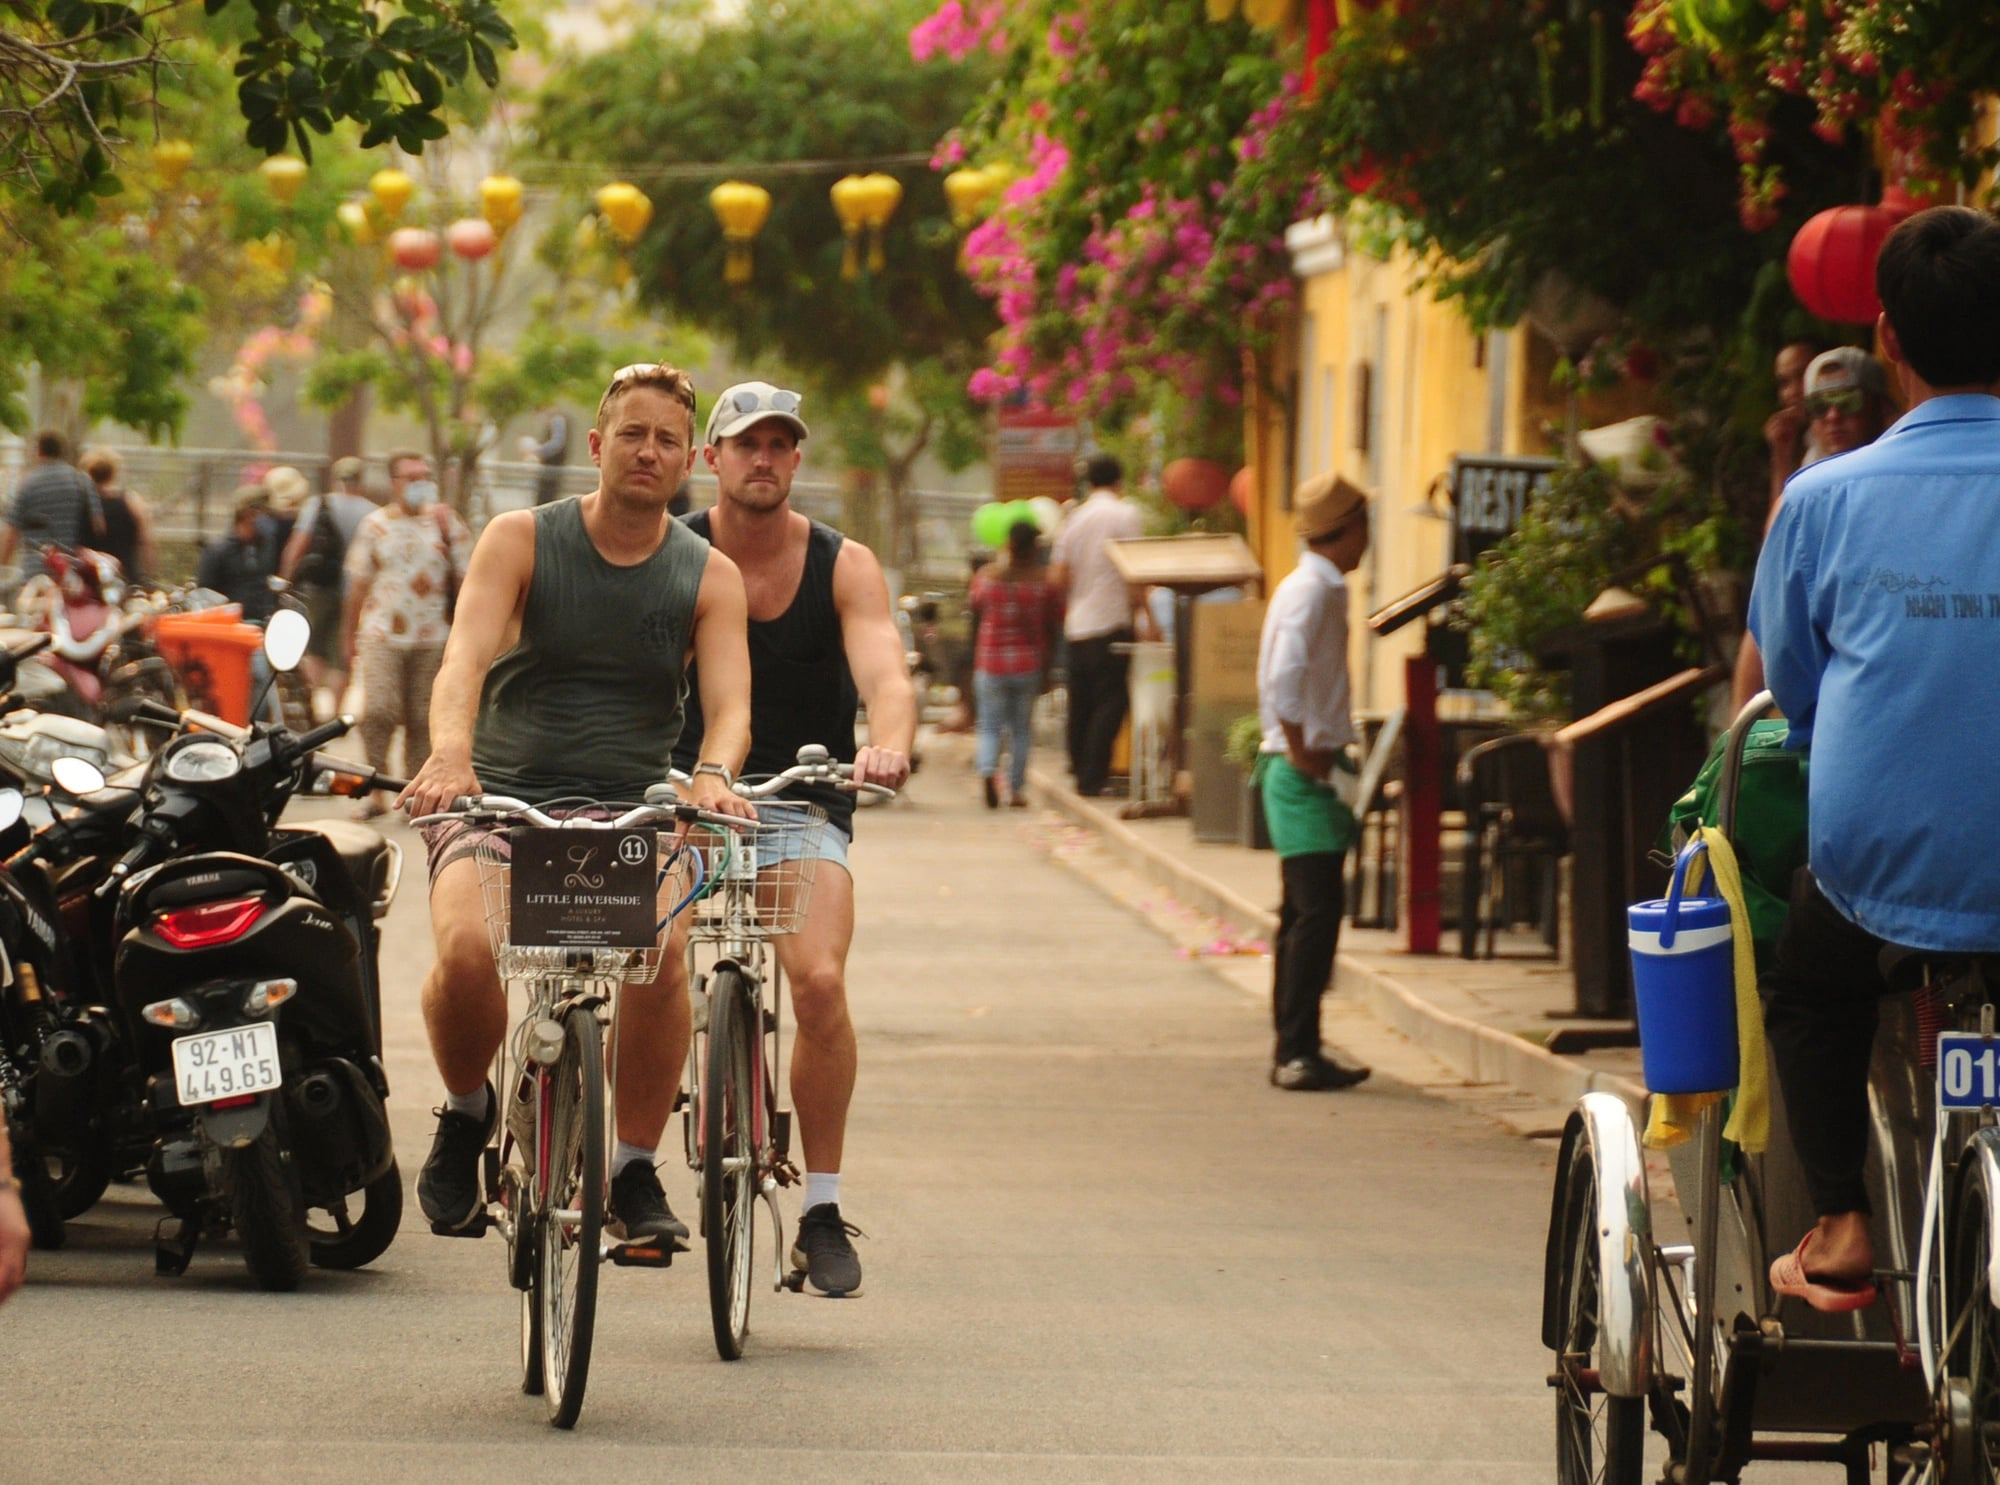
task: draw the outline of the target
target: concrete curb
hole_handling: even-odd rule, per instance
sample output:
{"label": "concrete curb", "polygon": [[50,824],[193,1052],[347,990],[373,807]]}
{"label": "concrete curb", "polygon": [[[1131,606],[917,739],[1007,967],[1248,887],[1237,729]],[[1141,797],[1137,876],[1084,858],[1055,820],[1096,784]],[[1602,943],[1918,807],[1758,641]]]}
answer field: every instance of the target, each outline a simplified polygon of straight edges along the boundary
{"label": "concrete curb", "polygon": [[[1643,1109],[1647,1091],[1628,1079],[1593,1069],[1525,1039],[1440,1009],[1382,971],[1343,954],[1337,959],[1340,976],[1358,988],[1371,1012],[1382,1022],[1406,1036],[1470,1082],[1502,1084],[1557,1105],[1570,1105],[1588,1091],[1608,1091]],[[1143,839],[1110,811],[1096,806],[1041,770],[1029,768],[1029,791],[1036,802],[1095,832],[1129,865],[1169,887],[1181,902],[1269,939],[1276,937],[1277,914],[1252,903],[1233,890],[1203,877],[1187,864]]]}

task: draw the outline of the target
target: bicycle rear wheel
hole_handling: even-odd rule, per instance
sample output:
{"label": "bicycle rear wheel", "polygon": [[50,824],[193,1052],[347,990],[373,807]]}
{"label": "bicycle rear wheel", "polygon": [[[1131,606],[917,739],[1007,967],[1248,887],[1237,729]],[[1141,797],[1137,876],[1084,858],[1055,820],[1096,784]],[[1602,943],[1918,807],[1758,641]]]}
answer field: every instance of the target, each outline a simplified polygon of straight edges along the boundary
{"label": "bicycle rear wheel", "polygon": [[718,970],[711,983],[707,1066],[702,1082],[702,1144],[701,1223],[705,1238],[713,1330],[718,1351],[723,1360],[739,1359],[748,1326],[753,1245],[754,1209],[757,1196],[756,1111],[759,1091],[754,1082],[757,1005],[747,980],[735,969]]}
{"label": "bicycle rear wheel", "polygon": [[572,1428],[581,1412],[592,1346],[605,1195],[605,1089],[601,1027],[591,1007],[575,1006],[563,1016],[564,1047],[545,1084],[550,1135],[550,1156],[537,1244],[534,1295],[540,1319],[543,1383],[552,1424]]}

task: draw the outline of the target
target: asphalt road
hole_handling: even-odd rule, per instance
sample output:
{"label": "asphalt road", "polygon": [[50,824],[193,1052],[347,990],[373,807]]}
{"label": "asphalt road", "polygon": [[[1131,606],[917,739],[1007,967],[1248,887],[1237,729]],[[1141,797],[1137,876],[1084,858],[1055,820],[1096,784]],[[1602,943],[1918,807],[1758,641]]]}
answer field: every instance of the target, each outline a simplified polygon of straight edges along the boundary
{"label": "asphalt road", "polygon": [[[699,1253],[667,1272],[606,1269],[587,1407],[573,1435],[549,1429],[541,1401],[518,1394],[516,1297],[503,1280],[500,1244],[432,1238],[410,1205],[399,1242],[367,1272],[314,1274],[294,1296],[255,1292],[229,1244],[204,1249],[184,1278],[155,1278],[149,1238],[158,1209],[141,1187],[116,1187],[57,1254],[34,1254],[28,1288],[0,1313],[0,1480],[451,1481],[485,1478],[843,1481],[1359,1481],[1521,1485],[1553,1478],[1553,1426],[1537,1312],[1552,1150],[1392,1073],[1393,1057],[1363,1089],[1336,1095],[1288,1095],[1267,1088],[1264,1008],[1053,857],[1049,822],[980,809],[966,774],[941,765],[917,777],[906,801],[861,816],[860,932],[850,979],[864,1057],[843,1207],[865,1230],[866,1296],[842,1302],[759,1292],[746,1359],[726,1365],[713,1353]],[[424,1046],[414,990],[430,957],[420,861],[414,853],[385,941],[391,1106],[406,1181],[427,1149],[437,1085]],[[669,1198],[691,1211],[692,1177],[670,1165]]]}

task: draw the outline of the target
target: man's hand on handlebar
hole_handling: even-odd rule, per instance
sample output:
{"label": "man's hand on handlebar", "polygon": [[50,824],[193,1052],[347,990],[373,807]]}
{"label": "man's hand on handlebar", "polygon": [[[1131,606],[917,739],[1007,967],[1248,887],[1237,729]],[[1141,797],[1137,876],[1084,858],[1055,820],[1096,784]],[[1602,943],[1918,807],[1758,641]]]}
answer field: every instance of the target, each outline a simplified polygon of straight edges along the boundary
{"label": "man's hand on handlebar", "polygon": [[898,791],[907,783],[910,773],[910,762],[907,753],[889,748],[867,746],[859,749],[852,767],[852,781],[857,784],[871,784]]}
{"label": "man's hand on handlebar", "polygon": [[682,796],[688,804],[707,811],[753,820],[758,818],[756,808],[752,802],[733,793],[720,776],[713,773],[703,772],[695,775],[681,790]]}
{"label": "man's hand on handlebar", "polygon": [[449,811],[457,799],[483,793],[468,759],[457,757],[435,748],[421,768],[397,797],[395,804],[414,818]]}

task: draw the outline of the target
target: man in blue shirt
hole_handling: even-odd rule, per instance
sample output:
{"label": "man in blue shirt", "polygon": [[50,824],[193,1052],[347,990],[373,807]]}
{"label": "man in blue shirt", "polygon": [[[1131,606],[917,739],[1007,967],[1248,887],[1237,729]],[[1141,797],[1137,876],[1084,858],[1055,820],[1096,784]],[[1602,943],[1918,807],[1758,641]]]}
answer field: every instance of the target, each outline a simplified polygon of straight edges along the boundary
{"label": "man in blue shirt", "polygon": [[1768,1027],[1798,1153],[1819,1220],[1812,1233],[1771,1267],[1774,1289],[1825,1310],[1858,1309],[1874,1300],[1866,1186],[1867,1080],[1879,996],[1887,991],[1876,957],[1885,943],[1941,952],[2000,951],[2000,885],[1988,863],[2000,791],[1988,744],[2000,725],[2000,222],[1972,209],[1942,206],[1909,218],[1885,242],[1878,261],[1879,336],[1910,410],[1874,444],[1819,462],[1793,477],[1759,563],[1750,619],[1774,697],[1790,721],[1793,746],[1811,745],[1809,869],[1800,872],[1773,969],[1764,984]]}

